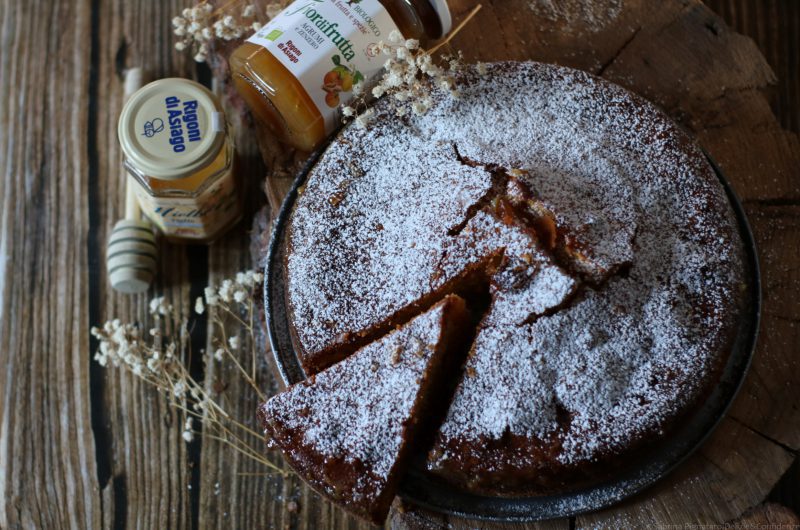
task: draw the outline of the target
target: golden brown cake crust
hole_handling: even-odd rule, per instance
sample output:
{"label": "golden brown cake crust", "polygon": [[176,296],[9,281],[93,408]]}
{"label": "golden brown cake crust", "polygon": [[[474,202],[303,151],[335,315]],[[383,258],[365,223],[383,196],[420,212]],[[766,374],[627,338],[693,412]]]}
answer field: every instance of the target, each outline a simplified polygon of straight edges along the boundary
{"label": "golden brown cake crust", "polygon": [[[459,100],[438,93],[427,115],[395,119],[388,100],[376,105],[377,116],[370,129],[345,128],[312,170],[290,220],[287,296],[301,361],[312,372],[366,331],[363,341],[405,311],[412,314],[454,286],[468,268],[480,263],[492,300],[480,326],[458,388],[429,459],[429,469],[461,487],[487,494],[517,494],[560,489],[567,477],[591,477],[667,429],[705,394],[728,354],[742,299],[742,242],[724,192],[707,160],[693,142],[654,106],[618,87],[580,71],[536,63],[488,64],[484,75],[472,69],[458,77]],[[485,266],[488,253],[501,261]]]}

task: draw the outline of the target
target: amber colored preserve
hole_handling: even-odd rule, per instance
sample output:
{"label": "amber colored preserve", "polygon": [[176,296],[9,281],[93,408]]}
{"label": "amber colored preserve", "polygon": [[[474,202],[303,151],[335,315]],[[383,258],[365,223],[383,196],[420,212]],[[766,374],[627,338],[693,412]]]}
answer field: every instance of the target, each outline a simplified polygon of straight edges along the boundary
{"label": "amber colored preserve", "polygon": [[[362,80],[368,80],[379,72],[385,60],[374,53],[376,43],[387,38],[391,31],[398,30],[407,38],[418,39],[423,46],[431,40],[439,38],[450,29],[451,17],[445,0],[297,0],[234,51],[230,59],[232,75],[236,88],[258,120],[268,125],[280,140],[300,150],[311,151],[336,129],[340,121],[338,107],[352,98],[352,83]],[[340,75],[345,81],[336,85]]]}
{"label": "amber colored preserve", "polygon": [[123,109],[118,126],[119,140],[125,156],[124,165],[131,178],[129,183],[144,213],[168,240],[175,242],[208,243],[217,239],[241,218],[241,205],[235,170],[235,150],[220,103],[208,89],[190,80],[173,78],[159,80],[149,84],[133,94]]}

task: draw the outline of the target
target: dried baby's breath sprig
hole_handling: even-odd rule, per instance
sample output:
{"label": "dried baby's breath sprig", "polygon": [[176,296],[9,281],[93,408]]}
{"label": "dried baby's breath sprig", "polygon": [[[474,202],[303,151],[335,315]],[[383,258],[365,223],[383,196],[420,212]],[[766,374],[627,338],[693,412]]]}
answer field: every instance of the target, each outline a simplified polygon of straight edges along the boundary
{"label": "dried baby's breath sprig", "polygon": [[455,98],[460,97],[455,82],[455,75],[464,68],[461,52],[451,56],[444,56],[437,64],[432,55],[444,45],[448,43],[481,8],[479,4],[465,18],[441,43],[427,51],[422,49],[417,39],[405,39],[399,31],[391,31],[387,41],[380,41],[377,45],[377,51],[387,57],[382,75],[369,91],[365,91],[362,82],[353,87],[354,99],[340,108],[344,122],[354,120],[356,128],[366,128],[374,116],[374,112],[368,105],[371,98],[379,98],[385,96],[390,99],[394,113],[398,116],[404,116],[409,110],[416,115],[425,114],[433,105],[433,89],[439,89]]}
{"label": "dried baby's breath sprig", "polygon": [[[100,328],[92,328],[91,333],[100,342],[94,358],[102,367],[116,367],[128,372],[160,391],[171,405],[182,415],[181,436],[188,443],[193,441],[196,435],[218,440],[273,471],[285,473],[269,461],[262,453],[263,434],[248,426],[246,420],[239,421],[224,408],[221,393],[209,389],[192,377],[189,367],[191,360],[189,322],[162,296],[150,301],[149,309],[155,325],[144,335],[139,327],[116,319],[107,322]],[[254,295],[263,280],[262,274],[250,271],[240,273],[233,279],[226,280],[218,287],[206,287],[203,297],[196,299],[194,309],[197,314],[207,314],[212,331],[212,350],[203,354],[202,361],[207,366],[211,363],[228,364],[247,384],[247,388],[262,402],[265,398],[258,385],[256,356],[254,318],[255,314]]]}
{"label": "dried baby's breath sprig", "polygon": [[179,51],[188,50],[193,50],[195,62],[203,62],[207,59],[213,40],[218,39],[224,41],[230,41],[239,39],[262,28],[263,22],[270,20],[282,10],[284,2],[278,1],[268,4],[264,12],[259,12],[254,4],[243,5],[242,0],[234,0],[215,10],[208,1],[203,1],[193,7],[184,9],[181,14],[172,19],[173,34],[179,38],[174,47]]}

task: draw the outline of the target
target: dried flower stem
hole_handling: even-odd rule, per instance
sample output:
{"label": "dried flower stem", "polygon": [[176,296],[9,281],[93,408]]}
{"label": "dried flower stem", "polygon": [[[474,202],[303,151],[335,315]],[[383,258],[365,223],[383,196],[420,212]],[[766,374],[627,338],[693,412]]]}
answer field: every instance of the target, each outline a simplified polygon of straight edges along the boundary
{"label": "dried flower stem", "polygon": [[392,111],[398,116],[403,116],[410,112],[417,115],[425,114],[433,104],[432,90],[438,89],[449,93],[452,97],[457,98],[459,93],[455,85],[455,75],[462,67],[461,54],[443,58],[445,64],[436,64],[431,56],[459,33],[482,8],[479,3],[441,43],[426,51],[421,49],[416,39],[404,39],[398,30],[391,32],[386,41],[381,41],[377,45],[379,51],[388,57],[384,66],[384,72],[375,85],[367,94],[361,82],[352,90],[356,97],[340,109],[344,121],[354,120],[356,128],[366,128],[376,113],[369,105],[370,96],[379,98],[385,95],[390,98]]}
{"label": "dried flower stem", "polygon": [[[153,342],[146,341],[137,326],[122,323],[118,320],[109,321],[101,328],[92,328],[92,334],[100,341],[95,360],[103,366],[113,366],[123,369],[164,394],[172,407],[183,415],[182,436],[186,442],[191,442],[196,434],[226,444],[236,451],[275,472],[287,473],[262,455],[263,434],[234,417],[224,408],[229,398],[221,391],[215,396],[200,382],[194,380],[189,369],[192,354],[188,321],[161,297],[150,301],[150,312],[156,324],[149,332]],[[257,382],[256,352],[240,345],[239,336],[243,334],[248,338],[250,347],[255,344],[254,314],[254,294],[264,278],[260,275],[251,271],[237,274],[235,279],[224,280],[219,288],[206,287],[205,298],[196,299],[195,310],[200,315],[208,309],[214,351],[205,353],[201,360],[207,365],[211,362],[227,363],[259,400],[266,399]],[[251,355],[252,363],[248,371],[239,358],[245,351]],[[229,336],[227,327],[229,323],[238,329],[236,333]],[[196,419],[202,427],[197,430],[193,426]]]}
{"label": "dried flower stem", "polygon": [[442,47],[450,42],[482,8],[482,4],[477,4],[468,14],[446,37],[446,38],[436,45],[428,50],[427,51],[428,55],[432,55]]}
{"label": "dried flower stem", "polygon": [[282,8],[283,0],[268,4],[264,13],[258,13],[254,4],[249,3],[243,6],[243,0],[232,0],[215,9],[207,0],[204,0],[194,6],[183,10],[180,15],[172,17],[173,34],[179,38],[174,47],[179,51],[192,50],[196,62],[205,62],[216,41],[234,41],[245,37],[250,33],[261,29],[263,22],[268,20]]}

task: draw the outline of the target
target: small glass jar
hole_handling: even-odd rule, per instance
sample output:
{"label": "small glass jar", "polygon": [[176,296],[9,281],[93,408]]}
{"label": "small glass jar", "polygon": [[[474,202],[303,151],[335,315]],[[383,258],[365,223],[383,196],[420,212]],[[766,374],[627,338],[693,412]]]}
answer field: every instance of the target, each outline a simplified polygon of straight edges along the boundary
{"label": "small glass jar", "polygon": [[336,129],[341,120],[339,107],[353,98],[352,87],[361,80],[368,81],[378,73],[385,62],[377,47],[378,41],[386,41],[393,30],[398,30],[405,37],[419,40],[423,46],[429,41],[439,38],[451,29],[451,17],[446,0],[296,0],[234,51],[229,61],[235,86],[255,116],[270,127],[281,140],[301,150],[311,151]]}
{"label": "small glass jar", "polygon": [[241,218],[241,201],[235,177],[235,151],[222,108],[217,99],[208,89],[193,81],[179,78],[169,78],[152,82],[133,94],[124,107],[118,123],[118,135],[125,156],[124,165],[132,177],[130,181],[144,213],[170,241],[207,243],[216,239]]}

